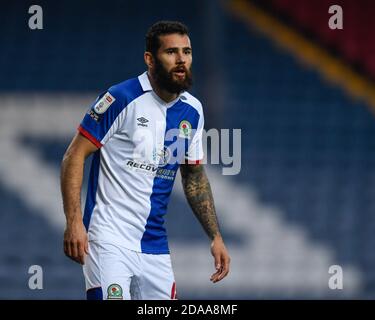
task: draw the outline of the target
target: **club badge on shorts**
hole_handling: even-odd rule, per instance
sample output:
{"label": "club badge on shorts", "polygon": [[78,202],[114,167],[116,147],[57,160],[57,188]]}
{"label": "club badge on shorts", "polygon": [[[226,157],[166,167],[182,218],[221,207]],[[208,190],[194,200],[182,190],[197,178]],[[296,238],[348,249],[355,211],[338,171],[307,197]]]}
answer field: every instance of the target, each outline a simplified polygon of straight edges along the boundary
{"label": "club badge on shorts", "polygon": [[179,137],[187,139],[189,139],[191,138],[192,126],[189,121],[185,120],[182,120],[179,125]]}
{"label": "club badge on shorts", "polygon": [[112,284],[108,287],[107,292],[108,294],[107,299],[122,300],[123,298],[123,294],[121,286],[117,284]]}

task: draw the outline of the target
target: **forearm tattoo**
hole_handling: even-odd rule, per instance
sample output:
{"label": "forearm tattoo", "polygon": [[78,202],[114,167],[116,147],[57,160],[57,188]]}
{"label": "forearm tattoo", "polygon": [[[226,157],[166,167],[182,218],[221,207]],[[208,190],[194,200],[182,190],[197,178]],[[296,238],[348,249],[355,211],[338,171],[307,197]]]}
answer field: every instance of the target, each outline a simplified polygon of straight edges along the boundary
{"label": "forearm tattoo", "polygon": [[203,227],[205,231],[211,240],[217,235],[220,234],[217,217],[216,215],[213,198],[209,181],[202,165],[182,165],[180,166],[183,187],[187,200],[195,215]]}

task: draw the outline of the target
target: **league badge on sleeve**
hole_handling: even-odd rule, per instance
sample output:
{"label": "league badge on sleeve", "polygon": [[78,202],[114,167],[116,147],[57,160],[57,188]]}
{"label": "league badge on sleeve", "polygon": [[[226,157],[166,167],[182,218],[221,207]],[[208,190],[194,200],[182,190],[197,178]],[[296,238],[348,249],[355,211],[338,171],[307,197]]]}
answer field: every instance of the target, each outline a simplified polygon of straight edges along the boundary
{"label": "league badge on sleeve", "polygon": [[116,99],[108,92],[95,104],[94,108],[95,113],[99,114],[103,114],[110,106]]}

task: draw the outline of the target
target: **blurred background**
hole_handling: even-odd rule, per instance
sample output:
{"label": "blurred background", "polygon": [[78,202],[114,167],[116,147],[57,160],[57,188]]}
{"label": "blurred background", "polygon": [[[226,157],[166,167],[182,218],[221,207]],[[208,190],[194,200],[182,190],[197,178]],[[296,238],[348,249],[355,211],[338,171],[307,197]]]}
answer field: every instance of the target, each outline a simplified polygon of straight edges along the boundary
{"label": "blurred background", "polygon": [[[228,278],[214,285],[208,280],[214,269],[208,239],[187,205],[178,178],[166,219],[179,299],[375,299],[375,121],[374,117],[375,103],[375,4],[368,0],[258,0],[122,1],[118,0],[12,1],[1,2],[0,44],[0,299],[85,299],[84,282],[81,267],[64,256],[62,246],[64,219],[59,188],[59,168],[62,156],[86,111],[98,94],[114,84],[141,74],[145,69],[143,58],[145,32],[157,20],[180,20],[190,27],[194,60],[193,69],[195,84],[192,92],[203,102],[207,128],[238,128],[242,130],[242,170],[235,176],[222,175],[220,166],[207,165],[222,231],[232,258],[232,269]],[[29,30],[29,6],[39,4],[43,10],[43,30]],[[33,264],[43,267],[43,290],[29,290],[29,270]],[[327,11],[332,4],[343,8],[343,30],[331,30],[327,24],[332,14]],[[331,265],[340,265],[343,271],[343,290],[331,290],[328,285]]]}

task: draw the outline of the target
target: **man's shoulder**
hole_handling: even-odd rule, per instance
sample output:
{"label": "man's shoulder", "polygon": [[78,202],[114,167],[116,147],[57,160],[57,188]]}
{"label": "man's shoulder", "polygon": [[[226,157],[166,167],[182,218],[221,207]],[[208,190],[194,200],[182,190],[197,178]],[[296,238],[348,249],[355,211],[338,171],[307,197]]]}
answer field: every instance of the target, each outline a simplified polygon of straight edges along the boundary
{"label": "man's shoulder", "polygon": [[129,103],[138,97],[143,94],[142,86],[141,85],[137,77],[129,79],[128,79],[119,83],[112,85],[108,90],[115,98],[123,101],[127,101]]}
{"label": "man's shoulder", "polygon": [[196,109],[199,113],[199,114],[203,113],[202,103],[199,100],[199,99],[194,96],[190,93],[186,91],[184,91],[181,95],[181,100]]}

